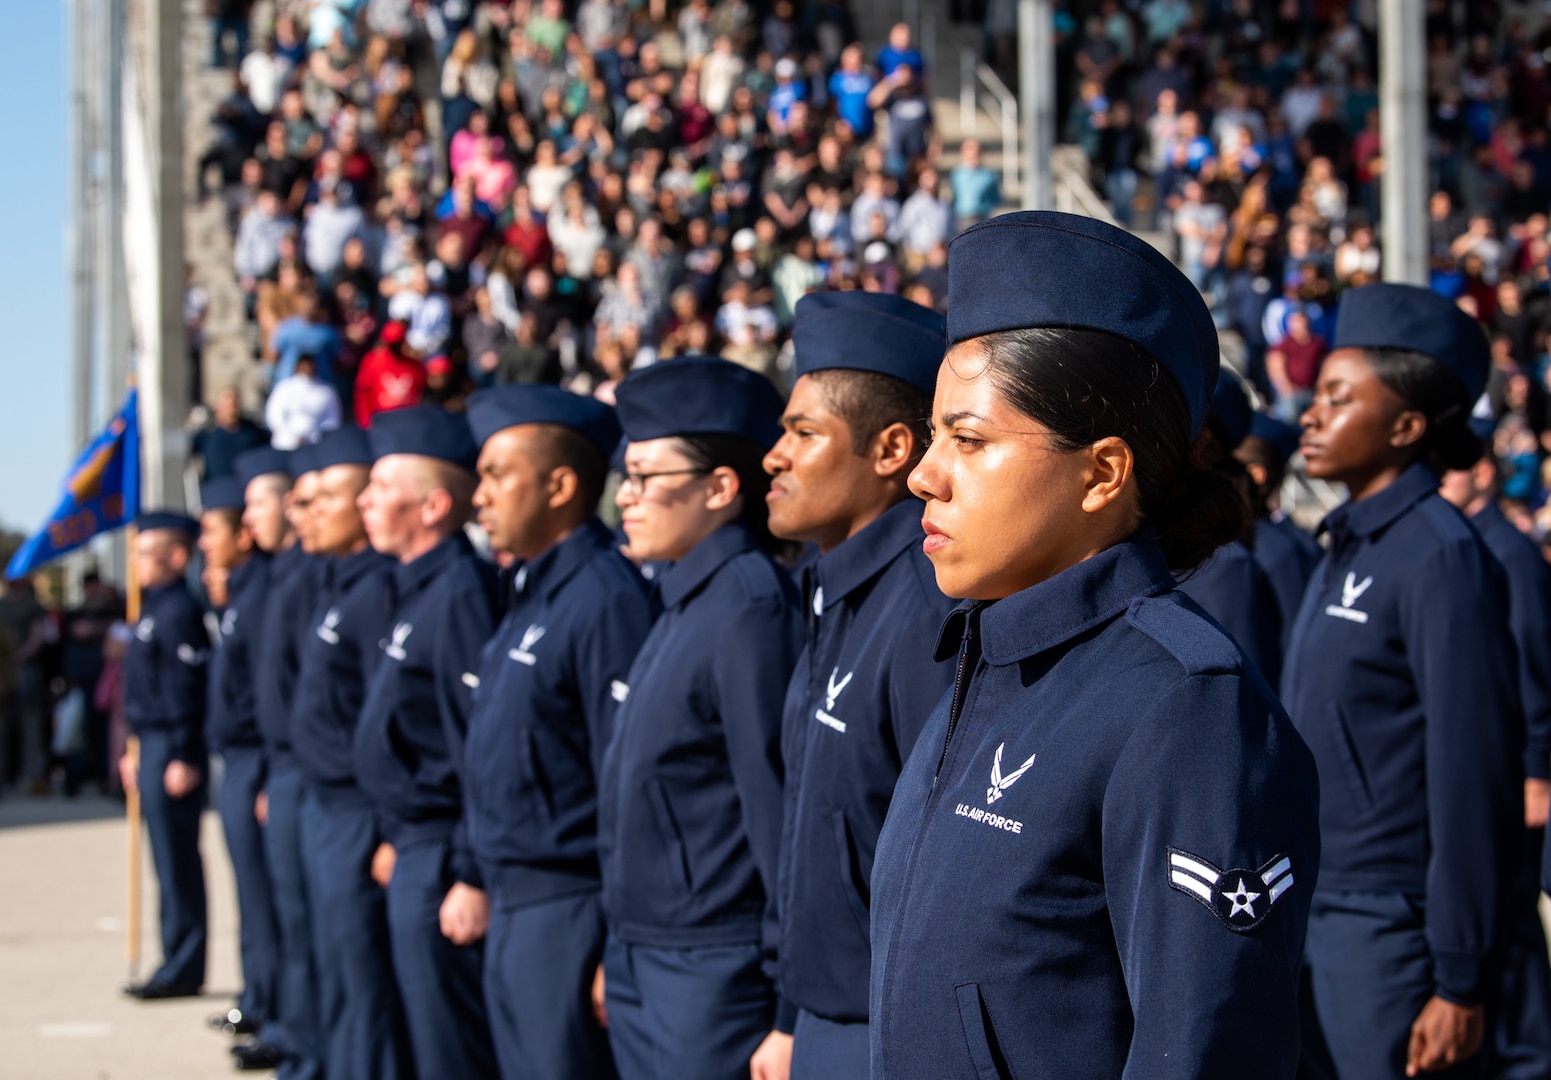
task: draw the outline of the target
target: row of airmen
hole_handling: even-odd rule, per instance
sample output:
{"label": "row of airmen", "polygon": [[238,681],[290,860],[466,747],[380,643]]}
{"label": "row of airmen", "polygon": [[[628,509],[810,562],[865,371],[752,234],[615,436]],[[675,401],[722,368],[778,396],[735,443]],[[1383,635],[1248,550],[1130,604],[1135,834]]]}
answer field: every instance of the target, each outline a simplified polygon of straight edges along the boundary
{"label": "row of airmen", "polygon": [[[1216,333],[1198,294],[1169,262],[1130,235],[1089,219],[1032,212],[988,220],[953,242],[947,319],[889,295],[813,293],[798,304],[792,396],[728,361],[688,357],[631,374],[611,407],[544,387],[501,387],[473,396],[466,416],[409,408],[286,454],[250,451],[235,483],[206,485],[202,520],[147,514],[135,544],[144,605],[128,664],[127,713],[141,745],[137,774],[161,889],[164,965],[132,994],[149,999],[196,993],[204,981],[206,912],[197,834],[209,752],[225,759],[218,803],[238,883],[244,989],[227,1027],[258,1032],[237,1058],[287,1077],[793,1078],[1459,1076],[1551,1075],[1551,975],[1534,907],[1551,746],[1551,571],[1492,506],[1493,473],[1466,421],[1487,374],[1480,328],[1427,291],[1379,284],[1350,294],[1300,444],[1310,474],[1347,484],[1353,499],[1327,519],[1328,552],[1278,515],[1273,496],[1295,438],[1255,416],[1219,363]],[[222,604],[217,648],[184,581],[196,535]],[[625,545],[596,518],[615,462]],[[482,559],[464,531],[475,519],[498,557]]]}

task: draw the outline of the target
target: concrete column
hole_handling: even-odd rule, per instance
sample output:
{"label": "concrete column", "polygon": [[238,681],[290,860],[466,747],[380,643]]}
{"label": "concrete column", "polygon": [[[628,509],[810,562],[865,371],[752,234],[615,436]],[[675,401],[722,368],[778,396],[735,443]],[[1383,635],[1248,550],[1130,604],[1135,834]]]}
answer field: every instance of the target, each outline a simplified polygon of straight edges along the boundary
{"label": "concrete column", "polygon": [[1425,5],[1414,0],[1379,0],[1380,83],[1383,171],[1381,179],[1383,276],[1388,281],[1424,285],[1428,282],[1428,178],[1425,52]]}
{"label": "concrete column", "polygon": [[1019,0],[1018,15],[1020,82],[1019,101],[1022,150],[1023,154],[1022,205],[1025,209],[1052,209],[1055,204],[1051,168],[1057,118],[1055,114],[1056,80],[1055,36],[1052,0]]}

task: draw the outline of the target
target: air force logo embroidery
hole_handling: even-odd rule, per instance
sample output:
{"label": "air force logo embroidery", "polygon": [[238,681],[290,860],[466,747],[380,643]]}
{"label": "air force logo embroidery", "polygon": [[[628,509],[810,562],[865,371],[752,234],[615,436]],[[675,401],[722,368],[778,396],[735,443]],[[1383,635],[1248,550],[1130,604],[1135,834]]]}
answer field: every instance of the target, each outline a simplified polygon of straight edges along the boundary
{"label": "air force logo embroidery", "polygon": [[196,667],[203,665],[208,658],[208,651],[194,648],[191,644],[184,643],[177,646],[175,652],[178,659],[187,666]]}
{"label": "air force logo embroidery", "polygon": [[1001,770],[1002,756],[1005,742],[996,749],[993,761],[991,775],[991,785],[987,791],[987,805],[993,804],[1001,798],[1010,787],[1028,771],[1035,761],[1037,755],[1033,754],[1017,769],[1003,777]]}
{"label": "air force logo embroidery", "polygon": [[322,623],[316,630],[316,635],[330,645],[337,645],[340,641],[337,628],[341,620],[341,615],[337,608],[330,608],[326,614]]}
{"label": "air force logo embroidery", "polygon": [[1251,931],[1268,917],[1274,905],[1295,884],[1290,856],[1277,855],[1258,870],[1236,868],[1220,870],[1205,859],[1171,847],[1168,851],[1169,884],[1171,888],[1191,896],[1211,911],[1224,926],[1235,932]]}
{"label": "air force logo embroidery", "polygon": [[155,624],[155,618],[147,616],[141,619],[138,623],[134,632],[137,639],[144,643],[149,643],[153,640]]}
{"label": "air force logo embroidery", "polygon": [[815,711],[815,718],[821,723],[841,733],[846,732],[846,724],[831,713],[839,696],[846,688],[852,679],[855,671],[850,672],[842,679],[836,681],[839,675],[837,666],[828,679],[824,706]]}
{"label": "air force logo embroidery", "polygon": [[1368,613],[1354,608],[1353,605],[1357,602],[1373,583],[1373,578],[1370,574],[1359,583],[1354,572],[1348,572],[1342,587],[1341,605],[1328,605],[1325,610],[1326,615],[1344,619],[1364,625],[1368,620]]}
{"label": "air force logo embroidery", "polygon": [[404,646],[413,630],[413,625],[406,622],[401,622],[396,624],[392,632],[391,641],[383,643],[384,650],[387,656],[401,662],[408,658]]}
{"label": "air force logo embroidery", "polygon": [[612,680],[610,687],[611,697],[616,703],[623,704],[628,698],[630,691],[630,686],[625,682],[618,680]]}
{"label": "air force logo embroidery", "polygon": [[546,628],[531,624],[524,632],[519,646],[508,651],[508,657],[513,660],[533,667],[536,663],[536,657],[531,651],[532,647],[546,634]]}
{"label": "air force logo embroidery", "polygon": [[233,607],[227,609],[222,618],[220,626],[220,631],[223,638],[229,638],[234,634],[236,627],[238,615],[237,609]]}

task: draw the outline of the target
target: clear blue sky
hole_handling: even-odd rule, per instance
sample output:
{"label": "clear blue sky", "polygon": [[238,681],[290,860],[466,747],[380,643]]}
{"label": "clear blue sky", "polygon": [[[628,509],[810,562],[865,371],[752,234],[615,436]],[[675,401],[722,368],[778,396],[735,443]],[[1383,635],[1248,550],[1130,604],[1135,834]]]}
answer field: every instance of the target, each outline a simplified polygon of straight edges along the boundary
{"label": "clear blue sky", "polygon": [[8,330],[0,357],[0,524],[30,533],[51,510],[74,449],[70,425],[69,307],[65,244],[68,183],[65,0],[29,0],[6,5],[6,32],[0,36],[0,107],[4,108],[9,167],[0,170],[0,212],[5,218],[3,255],[0,259],[0,325]]}

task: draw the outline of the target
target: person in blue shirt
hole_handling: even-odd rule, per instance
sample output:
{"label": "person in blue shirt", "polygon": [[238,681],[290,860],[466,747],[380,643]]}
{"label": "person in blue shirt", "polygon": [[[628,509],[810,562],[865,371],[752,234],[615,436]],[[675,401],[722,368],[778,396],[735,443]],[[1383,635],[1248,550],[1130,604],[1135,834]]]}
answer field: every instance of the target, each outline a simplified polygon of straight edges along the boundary
{"label": "person in blue shirt", "polygon": [[617,409],[626,438],[625,479],[616,497],[632,557],[672,563],[653,583],[662,611],[617,693],[620,705],[602,764],[599,803],[599,845],[608,936],[603,964],[609,1040],[623,1080],[730,1080],[749,1077],[750,1058],[772,1029],[775,1016],[775,895],[782,813],[781,702],[802,641],[802,623],[793,582],[770,556],[762,458],[779,436],[782,401],[766,378],[726,360],[693,355],[633,372],[617,389]]}
{"label": "person in blue shirt", "polygon": [[999,216],[958,236],[950,258],[949,350],[937,377],[930,446],[909,480],[924,502],[924,547],[943,593],[966,600],[946,621],[935,655],[956,659],[954,685],[927,722],[895,788],[872,873],[871,1076],[899,1080],[997,1077],[1293,1078],[1298,1062],[1297,993],[1308,905],[1318,864],[1315,765],[1269,687],[1228,637],[1174,586],[1174,578],[1242,531],[1246,507],[1226,475],[1198,464],[1198,436],[1219,371],[1216,332],[1204,302],[1176,267],[1143,241],[1100,221],[1045,211]]}
{"label": "person in blue shirt", "polygon": [[1488,376],[1487,343],[1479,325],[1447,299],[1420,287],[1381,283],[1349,291],[1342,299],[1333,343],[1302,421],[1301,451],[1310,477],[1346,484],[1352,498],[1325,518],[1329,547],[1308,588],[1292,632],[1282,679],[1282,701],[1319,763],[1323,858],[1307,938],[1313,1013],[1305,1019],[1326,1070],[1341,1078],[1395,1077],[1433,1071],[1450,1076],[1486,1076],[1482,1045],[1484,1006],[1495,982],[1492,958],[1502,939],[1500,916],[1521,860],[1524,729],[1503,573],[1473,528],[1437,494],[1440,468],[1469,466],[1482,450],[1466,419]]}
{"label": "person in blue shirt", "polygon": [[874,129],[873,108],[868,102],[868,97],[876,83],[872,74],[865,70],[863,49],[860,44],[850,44],[842,51],[838,69],[829,77],[828,86],[830,95],[834,101],[837,115],[849,125],[859,140],[865,141],[871,137]]}
{"label": "person in blue shirt", "polygon": [[794,338],[797,378],[783,418],[784,434],[764,460],[772,479],[768,502],[772,533],[817,546],[821,556],[803,569],[801,591],[808,637],[788,688],[783,715],[785,812],[778,894],[780,995],[787,1012],[752,1064],[755,1080],[789,1076],[801,1080],[864,1077],[868,1070],[869,884],[874,852],[896,779],[926,719],[951,682],[952,668],[934,661],[935,632],[953,605],[940,591],[920,544],[921,505],[905,485],[925,446],[925,419],[946,342],[942,315],[896,296],[856,291],[808,294],[797,303]]}
{"label": "person in blue shirt", "polygon": [[877,65],[881,77],[887,78],[899,67],[908,65],[917,72],[924,73],[926,69],[924,57],[920,50],[913,46],[911,29],[908,23],[902,22],[893,25],[890,30],[887,44],[878,52]]}
{"label": "person in blue shirt", "polygon": [[474,507],[495,551],[516,560],[504,618],[480,658],[465,750],[464,823],[485,887],[449,893],[441,917],[455,944],[486,938],[484,991],[498,1062],[505,1080],[607,1080],[615,1075],[606,1035],[594,1012],[591,993],[605,943],[597,849],[597,771],[631,665],[652,621],[647,586],[596,515],[620,429],[612,407],[553,387],[511,386],[480,391],[468,403],[468,424],[481,449]]}
{"label": "person in blue shirt", "polygon": [[[1178,587],[1222,626],[1243,650],[1269,684],[1275,685],[1280,673],[1282,654],[1282,616],[1271,581],[1243,539],[1253,537],[1253,515],[1245,514],[1249,525],[1244,534],[1221,547],[1197,568],[1181,576]],[[1251,508],[1253,483],[1243,465],[1231,456],[1248,435],[1253,413],[1249,400],[1233,374],[1220,374],[1204,428],[1215,468],[1224,473],[1241,493],[1247,511]]]}
{"label": "person in blue shirt", "polygon": [[[1509,621],[1517,653],[1519,690],[1525,725],[1524,774],[1524,838],[1519,875],[1511,895],[1496,998],[1501,1007],[1488,1017],[1494,1075],[1508,1080],[1551,1075],[1551,965],[1547,958],[1547,942],[1538,909],[1543,841],[1551,798],[1551,570],[1537,544],[1512,524],[1498,506],[1500,466],[1489,448],[1472,467],[1444,473],[1439,494],[1467,517],[1507,576]],[[1484,442],[1491,437],[1493,421],[1471,425]]]}
{"label": "person in blue shirt", "polygon": [[206,717],[207,746],[222,757],[223,774],[216,798],[237,889],[242,986],[235,1006],[242,1018],[259,1027],[276,1018],[276,988],[279,947],[270,879],[264,851],[263,829],[254,810],[265,780],[265,756],[256,713],[257,652],[268,580],[268,556],[257,549],[243,522],[244,484],[233,476],[205,482],[202,486],[199,546],[211,584],[212,597],[219,593],[219,640],[209,662]]}
{"label": "person in blue shirt", "polygon": [[[240,1063],[257,1070],[280,1063],[285,1080],[321,1076],[323,1047],[318,1024],[320,986],[330,974],[316,965],[306,875],[300,848],[302,781],[290,744],[290,721],[297,667],[296,644],[314,595],[317,564],[304,550],[305,510],[315,479],[303,451],[291,455],[267,446],[240,454],[235,464],[238,479],[244,486],[243,522],[259,550],[270,556],[254,651],[255,717],[263,739],[264,781],[253,808],[263,827],[263,839],[278,934],[277,1015],[269,1018],[257,1042],[234,1048]],[[239,1011],[227,1014],[232,1031],[247,1030],[251,1019]]]}
{"label": "person in blue shirt", "polygon": [[470,516],[477,451],[463,416],[425,405],[379,414],[368,433],[375,460],[359,505],[371,547],[398,560],[394,575],[395,606],[355,729],[354,758],[357,782],[370,798],[386,838],[381,853],[392,956],[416,1073],[422,1077],[495,1077],[497,1070],[482,989],[482,943],[455,944],[440,913],[448,897],[483,886],[460,822],[465,741],[479,656],[495,625],[495,570],[476,555],[462,528]]}
{"label": "person in blue shirt", "polygon": [[125,987],[127,995],[144,1000],[196,996],[204,982],[208,933],[203,865],[199,844],[199,826],[206,790],[207,757],[204,731],[209,640],[199,608],[184,581],[199,525],[185,515],[160,510],[138,516],[133,547],[136,574],[142,590],[140,615],[124,661],[125,711],[131,733],[139,739],[138,769],[128,754],[120,762],[120,778],[126,790],[138,790],[158,883],[162,962],[148,980]]}
{"label": "person in blue shirt", "polygon": [[808,97],[808,85],[797,63],[788,57],[778,60],[774,68],[776,84],[770,93],[767,104],[767,123],[773,132],[784,133],[793,107],[796,103],[806,101]]}
{"label": "person in blue shirt", "polygon": [[313,913],[314,949],[324,991],[319,1005],[328,1075],[339,1080],[392,1080],[412,1076],[404,1034],[403,1010],[394,981],[383,890],[372,874],[372,862],[382,840],[372,805],[355,780],[353,737],[368,679],[383,656],[379,645],[391,629],[394,560],[370,548],[356,501],[366,486],[373,458],[366,432],[348,428],[326,433],[317,445],[301,450],[316,476],[308,513],[309,549],[324,565],[310,615],[296,644],[298,664],[292,710],[292,739],[296,761],[306,781],[301,813],[303,852]]}
{"label": "person in blue shirt", "polygon": [[1324,551],[1318,542],[1280,509],[1280,497],[1288,459],[1297,451],[1301,430],[1258,411],[1251,421],[1248,435],[1233,453],[1246,469],[1254,486],[1253,498],[1256,512],[1252,552],[1269,580],[1281,617],[1280,643],[1284,652],[1308,582]]}

